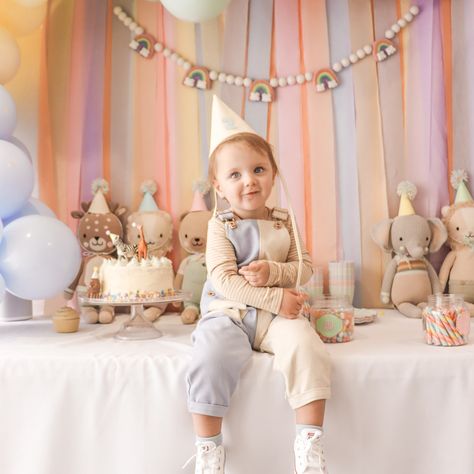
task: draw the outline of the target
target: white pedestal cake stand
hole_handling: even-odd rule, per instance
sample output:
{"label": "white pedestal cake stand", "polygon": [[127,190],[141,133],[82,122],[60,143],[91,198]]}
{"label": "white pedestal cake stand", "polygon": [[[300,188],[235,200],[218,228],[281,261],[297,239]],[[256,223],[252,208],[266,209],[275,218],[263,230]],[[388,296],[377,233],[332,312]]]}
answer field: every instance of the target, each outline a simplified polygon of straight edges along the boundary
{"label": "white pedestal cake stand", "polygon": [[118,299],[100,298],[89,298],[84,295],[80,295],[78,299],[81,305],[87,305],[100,306],[104,305],[115,306],[131,306],[131,312],[130,319],[124,323],[119,331],[115,334],[115,338],[121,340],[143,340],[159,338],[163,336],[162,332],[156,328],[152,322],[146,320],[143,315],[144,310],[144,306],[166,303],[183,301],[190,298],[191,294],[188,292],[175,291],[175,295],[162,297],[150,298]]}

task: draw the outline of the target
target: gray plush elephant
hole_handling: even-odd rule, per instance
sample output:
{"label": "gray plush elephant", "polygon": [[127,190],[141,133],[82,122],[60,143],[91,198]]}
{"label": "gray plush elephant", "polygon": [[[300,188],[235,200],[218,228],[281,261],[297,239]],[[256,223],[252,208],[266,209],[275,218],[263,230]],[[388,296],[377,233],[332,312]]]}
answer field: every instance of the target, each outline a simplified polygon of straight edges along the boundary
{"label": "gray plush elephant", "polygon": [[381,290],[381,302],[387,305],[391,300],[397,309],[407,317],[416,318],[421,317],[423,304],[427,301],[427,295],[438,293],[442,291],[438,276],[426,256],[439,250],[447,238],[447,230],[439,218],[426,218],[416,215],[413,210],[413,214],[404,212],[396,218],[382,221],[373,227],[371,234],[372,239],[386,252],[395,253],[385,272]]}

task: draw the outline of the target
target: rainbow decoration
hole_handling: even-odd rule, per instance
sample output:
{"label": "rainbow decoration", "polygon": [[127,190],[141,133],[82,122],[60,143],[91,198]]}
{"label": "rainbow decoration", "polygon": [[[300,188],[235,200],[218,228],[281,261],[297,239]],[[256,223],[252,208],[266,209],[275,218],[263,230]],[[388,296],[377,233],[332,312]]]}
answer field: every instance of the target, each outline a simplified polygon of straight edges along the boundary
{"label": "rainbow decoration", "polygon": [[274,88],[270,85],[268,81],[262,80],[253,81],[249,90],[249,100],[255,102],[266,102],[268,103],[274,100],[275,93]]}
{"label": "rainbow decoration", "polygon": [[323,92],[326,90],[335,88],[339,85],[339,81],[334,71],[330,69],[327,68],[319,70],[315,75],[314,78],[314,83],[318,92]]}
{"label": "rainbow decoration", "polygon": [[131,48],[137,52],[142,56],[147,59],[151,59],[154,54],[154,48],[155,42],[154,38],[150,35],[146,34],[140,34],[133,39],[129,44],[130,48]]}
{"label": "rainbow decoration", "polygon": [[207,68],[200,66],[196,66],[189,69],[189,70],[183,81],[183,84],[190,87],[194,87],[203,90],[211,88],[211,80],[209,76],[209,71]]}
{"label": "rainbow decoration", "polygon": [[383,61],[396,52],[396,49],[394,43],[388,39],[383,39],[376,41],[373,45],[373,53],[374,57],[377,62]]}

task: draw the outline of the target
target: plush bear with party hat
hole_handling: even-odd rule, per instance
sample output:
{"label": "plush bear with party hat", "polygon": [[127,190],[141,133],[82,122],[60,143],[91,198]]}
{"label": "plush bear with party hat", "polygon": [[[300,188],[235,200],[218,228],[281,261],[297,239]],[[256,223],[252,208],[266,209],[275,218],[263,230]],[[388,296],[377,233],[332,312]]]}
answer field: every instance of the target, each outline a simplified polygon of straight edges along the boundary
{"label": "plush bear with party hat", "polygon": [[[109,231],[122,237],[123,233],[122,224],[119,217],[126,212],[126,208],[113,203],[109,205],[105,197],[109,189],[107,181],[99,178],[92,183],[92,191],[94,196],[91,202],[85,202],[81,203],[82,210],[72,211],[71,216],[78,220],[77,235],[81,248],[83,256],[81,268],[75,279],[64,293],[65,299],[71,299],[76,289],[84,291],[89,285],[95,268],[100,267],[105,258],[115,253],[115,248],[107,234]],[[111,323],[114,317],[114,307],[107,305],[101,306],[81,305],[81,318],[88,323]]]}
{"label": "plush bear with party hat", "polygon": [[[140,189],[143,195],[142,200],[137,211],[130,214],[127,219],[126,240],[131,244],[139,246],[142,231],[146,245],[148,257],[165,257],[172,249],[173,222],[170,214],[162,210],[160,210],[154,198],[158,188],[156,182],[150,179],[143,182]],[[156,304],[145,309],[144,314],[145,319],[154,322],[165,311],[167,304]]]}
{"label": "plush bear with party hat", "polygon": [[203,197],[210,191],[210,184],[206,181],[200,181],[195,184],[193,202],[190,211],[181,216],[179,231],[179,238],[181,246],[189,255],[183,259],[181,263],[175,278],[175,289],[181,289],[192,294],[191,299],[184,302],[184,309],[181,314],[181,318],[184,324],[192,324],[197,320],[200,314],[200,302],[202,290],[207,277],[207,270],[205,260],[205,256],[207,236],[207,226],[212,214],[208,209]]}
{"label": "plush bear with party hat", "polygon": [[462,295],[468,306],[472,317],[474,314],[474,201],[466,185],[468,178],[467,173],[463,170],[453,170],[451,177],[451,183],[456,192],[454,204],[442,208],[443,221],[448,231],[448,238],[447,243],[452,250],[446,257],[441,267],[439,276],[443,291],[447,286],[449,293]]}
{"label": "plush bear with party hat", "polygon": [[381,291],[381,302],[387,304],[391,301],[400,312],[406,316],[413,318],[421,318],[422,308],[427,300],[428,295],[441,292],[441,287],[437,274],[427,258],[428,254],[438,251],[446,240],[447,232],[441,220],[436,218],[425,218],[416,214],[411,202],[416,195],[416,187],[408,181],[404,181],[397,187],[397,192],[400,197],[399,215],[393,219],[387,219],[374,226],[371,233],[373,240],[385,251],[394,255],[385,271]]}

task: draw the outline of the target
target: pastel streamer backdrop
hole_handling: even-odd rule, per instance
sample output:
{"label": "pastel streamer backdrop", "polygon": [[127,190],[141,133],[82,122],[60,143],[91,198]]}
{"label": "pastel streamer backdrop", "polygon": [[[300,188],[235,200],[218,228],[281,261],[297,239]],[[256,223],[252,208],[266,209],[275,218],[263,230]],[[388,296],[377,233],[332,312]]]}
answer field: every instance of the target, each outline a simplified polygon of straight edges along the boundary
{"label": "pastel streamer backdrop", "polygon": [[[288,183],[299,226],[316,264],[338,259],[355,261],[357,305],[380,306],[378,296],[385,258],[369,238],[370,229],[377,221],[397,212],[396,186],[400,180],[410,179],[420,188],[414,207],[425,216],[439,215],[440,207],[450,201],[449,174],[453,167],[465,167],[474,179],[474,136],[471,132],[474,116],[473,66],[464,53],[473,39],[474,9],[470,0],[417,0],[423,13],[397,37],[398,54],[379,65],[369,58],[340,73],[341,85],[331,92],[316,93],[312,84],[277,89],[277,100],[271,104],[250,104],[245,89],[218,83],[209,93],[181,86],[182,71],[159,55],[149,62],[129,49],[130,32],[110,13],[119,4],[154,36],[193,62],[234,74],[260,77],[279,76],[322,68],[379,37],[411,4],[405,0],[233,0],[221,17],[198,25],[182,22],[169,15],[159,3],[127,0],[49,0],[47,17],[36,52],[41,59],[38,86],[39,119],[36,162],[40,197],[70,226],[76,225],[69,213],[91,197],[90,187],[94,177],[103,176],[110,181],[112,199],[134,210],[142,198],[139,190],[142,180],[153,177],[158,183],[157,205],[171,213],[176,223],[192,202],[192,182],[205,176],[210,119],[210,96],[215,92],[272,142]],[[272,202],[286,205],[278,187],[272,197]],[[172,256],[176,266],[181,256],[176,249]]]}

